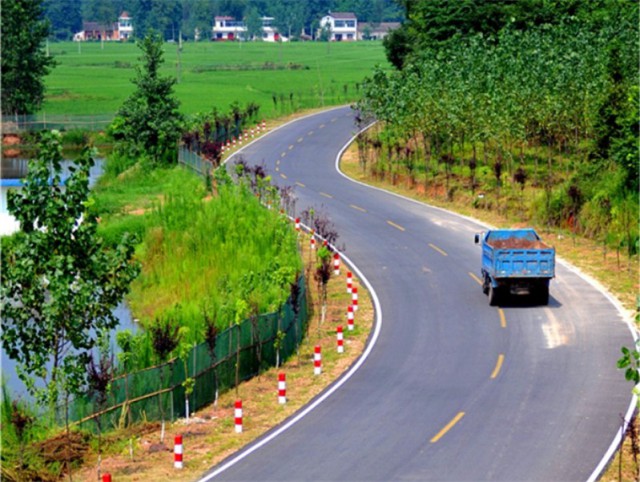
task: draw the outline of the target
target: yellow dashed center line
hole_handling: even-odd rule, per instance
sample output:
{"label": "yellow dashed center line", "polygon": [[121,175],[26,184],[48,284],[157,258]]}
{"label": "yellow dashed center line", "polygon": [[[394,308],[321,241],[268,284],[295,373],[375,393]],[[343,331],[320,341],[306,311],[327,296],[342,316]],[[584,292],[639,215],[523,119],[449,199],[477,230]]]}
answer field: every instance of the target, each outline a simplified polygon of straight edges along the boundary
{"label": "yellow dashed center line", "polygon": [[325,124],[321,124],[319,127],[319,129],[321,129],[325,127]]}
{"label": "yellow dashed center line", "polygon": [[470,272],[468,273],[478,284],[482,285],[482,281],[479,277],[474,274]]}
{"label": "yellow dashed center line", "polygon": [[280,172],[280,176],[284,179],[287,179],[287,176],[285,174],[281,173]]}
{"label": "yellow dashed center line", "polygon": [[465,412],[459,412],[441,431],[430,440],[431,443],[435,443],[441,439],[452,427],[462,419],[465,414]]}
{"label": "yellow dashed center line", "polygon": [[497,361],[496,365],[491,375],[491,379],[495,379],[498,375],[500,371],[504,361],[504,355],[500,354]]}
{"label": "yellow dashed center line", "polygon": [[304,188],[305,186],[306,188],[305,184],[304,184],[300,182],[296,182],[295,184],[299,186]]}
{"label": "yellow dashed center line", "polygon": [[298,144],[299,143],[302,143],[304,139],[302,138],[304,137],[301,137],[297,139]]}
{"label": "yellow dashed center line", "polygon": [[504,312],[501,308],[498,308],[498,310],[500,318],[500,323],[502,328],[506,328],[507,324],[506,322],[506,318]]}
{"label": "yellow dashed center line", "polygon": [[294,145],[289,145],[288,149],[291,150],[294,148]]}
{"label": "yellow dashed center line", "polygon": [[329,198],[333,198],[333,196],[329,194],[322,192],[318,193],[322,196]]}
{"label": "yellow dashed center line", "polygon": [[442,255],[444,256],[448,256],[448,254],[443,250],[434,245],[435,244],[429,243],[429,246],[433,249],[438,252]]}
{"label": "yellow dashed center line", "polygon": [[277,165],[275,168],[276,173],[277,172],[279,171],[279,167]]}
{"label": "yellow dashed center line", "polygon": [[350,207],[359,211],[367,213],[366,209],[363,208],[353,204],[351,204]]}
{"label": "yellow dashed center line", "polygon": [[389,220],[386,222],[391,226],[401,231],[405,231],[405,228]]}
{"label": "yellow dashed center line", "polygon": [[314,134],[314,131],[309,131],[307,135],[310,136]]}
{"label": "yellow dashed center line", "polygon": [[286,152],[282,152],[281,155],[281,157],[285,157],[287,153]]}

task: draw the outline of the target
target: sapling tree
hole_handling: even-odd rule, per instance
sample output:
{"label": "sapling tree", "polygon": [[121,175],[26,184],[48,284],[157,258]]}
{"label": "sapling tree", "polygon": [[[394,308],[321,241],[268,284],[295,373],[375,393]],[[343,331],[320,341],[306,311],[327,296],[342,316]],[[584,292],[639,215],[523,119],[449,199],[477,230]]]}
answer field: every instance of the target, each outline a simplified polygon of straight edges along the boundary
{"label": "sapling tree", "polygon": [[[164,382],[165,364],[171,352],[174,351],[179,344],[180,338],[179,326],[171,319],[164,320],[156,319],[149,331],[151,335],[153,350],[160,364],[160,385],[164,389]],[[161,444],[164,440],[165,424],[165,415],[163,403],[163,394],[158,394],[158,400],[162,426],[161,433]]]}
{"label": "sapling tree", "polygon": [[99,357],[97,363],[93,357],[92,357],[87,368],[88,370],[88,381],[89,393],[92,397],[95,403],[95,411],[97,413],[94,419],[98,430],[98,456],[97,475],[99,480],[101,476],[101,468],[102,430],[101,417],[100,413],[105,407],[110,389],[114,371],[113,357],[109,357],[108,337],[105,337],[101,342]]}
{"label": "sapling tree", "polygon": [[326,317],[327,303],[327,286],[333,272],[331,261],[332,259],[332,253],[327,247],[323,246],[318,251],[318,262],[316,266],[315,277],[320,292],[321,312],[321,318],[318,327],[318,332]]}
{"label": "sapling tree", "polygon": [[[116,247],[108,250],[97,233],[97,218],[90,208],[89,171],[93,163],[90,150],[86,148],[71,168],[69,177],[62,186],[62,151],[59,132],[43,134],[37,161],[30,162],[23,189],[8,192],[8,210],[19,221],[21,230],[11,248],[2,253],[2,277],[0,283],[0,296],[3,319],[1,336],[3,348],[9,357],[17,362],[18,375],[36,400],[53,408],[59,400],[60,394],[78,395],[84,392],[87,382],[87,366],[100,337],[119,325],[113,311],[128,291],[130,283],[139,273],[139,264],[133,260],[134,241],[126,235]],[[36,385],[37,378],[43,382],[40,386]]]}
{"label": "sapling tree", "polygon": [[185,379],[182,385],[185,391],[185,412],[187,423],[189,420],[190,410],[189,403],[189,399],[194,390],[195,384],[195,378],[189,376],[188,358],[194,346],[189,339],[189,328],[184,326],[179,328],[179,333],[178,337],[180,341],[178,348],[178,356],[183,363]]}
{"label": "sapling tree", "polygon": [[215,316],[211,315],[205,310],[203,314],[204,318],[204,327],[205,331],[204,336],[210,356],[213,367],[212,371],[213,375],[214,399],[214,406],[217,405],[218,397],[218,382],[216,362],[216,351],[217,339],[219,331],[216,322]]}

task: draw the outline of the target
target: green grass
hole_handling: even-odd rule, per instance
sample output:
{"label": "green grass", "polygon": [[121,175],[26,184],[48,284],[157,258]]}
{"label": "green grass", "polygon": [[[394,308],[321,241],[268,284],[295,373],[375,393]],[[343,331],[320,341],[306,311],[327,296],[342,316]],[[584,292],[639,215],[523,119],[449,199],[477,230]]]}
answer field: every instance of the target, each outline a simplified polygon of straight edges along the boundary
{"label": "green grass", "polygon": [[[376,64],[388,66],[381,42],[325,43],[308,42],[283,44],[210,42],[184,43],[180,58],[180,82],[174,88],[184,114],[204,113],[214,107],[225,111],[230,103],[237,101],[242,105],[252,101],[261,105],[261,115],[269,118],[290,113],[294,110],[346,103],[357,99],[359,95],[357,86]],[[134,43],[105,43],[103,50],[99,43],[82,43],[63,42],[50,45],[50,53],[59,63],[46,78],[46,98],[40,115],[98,115],[115,113],[134,88],[132,82],[140,51]],[[178,77],[177,44],[165,43],[164,74]]]}
{"label": "green grass", "polygon": [[105,176],[96,188],[93,207],[101,217],[100,233],[108,243],[116,242],[126,232],[135,233],[140,241],[136,255],[143,265],[143,272],[133,284],[128,300],[132,310],[145,326],[157,318],[174,317],[190,329],[195,341],[202,342],[203,309],[217,317],[220,328],[227,328],[237,312],[236,300],[242,299],[260,313],[275,312],[288,296],[288,285],[302,268],[294,231],[282,215],[261,206],[255,195],[244,185],[221,185],[217,196],[207,197],[203,179],[180,167],[148,170],[136,166],[120,176]]}

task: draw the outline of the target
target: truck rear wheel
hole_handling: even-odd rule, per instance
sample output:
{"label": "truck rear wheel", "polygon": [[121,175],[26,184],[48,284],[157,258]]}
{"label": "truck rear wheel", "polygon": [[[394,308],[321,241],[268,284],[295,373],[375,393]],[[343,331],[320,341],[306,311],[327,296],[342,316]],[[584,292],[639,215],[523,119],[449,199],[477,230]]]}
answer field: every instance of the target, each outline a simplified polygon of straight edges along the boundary
{"label": "truck rear wheel", "polygon": [[541,305],[548,305],[549,299],[549,287],[545,285],[546,286],[541,286],[537,291],[536,296],[537,294],[537,302]]}
{"label": "truck rear wheel", "polygon": [[499,304],[501,296],[500,297],[502,289],[498,288],[494,288],[492,284],[490,282],[489,287],[489,302],[490,306],[496,306]]}

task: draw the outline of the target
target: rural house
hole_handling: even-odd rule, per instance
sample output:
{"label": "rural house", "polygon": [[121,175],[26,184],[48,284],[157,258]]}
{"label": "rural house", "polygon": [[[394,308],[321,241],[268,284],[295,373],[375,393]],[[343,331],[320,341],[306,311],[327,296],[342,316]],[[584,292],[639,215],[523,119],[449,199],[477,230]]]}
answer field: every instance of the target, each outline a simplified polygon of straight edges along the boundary
{"label": "rural house", "polygon": [[101,24],[97,22],[83,22],[83,31],[74,34],[73,41],[101,40],[112,41],[126,41],[133,35],[133,29],[132,20],[128,13],[125,11],[120,14],[117,22],[106,24]]}
{"label": "rural house", "polygon": [[358,23],[355,14],[351,12],[330,12],[320,20],[320,31],[324,30],[328,31],[330,41],[357,41],[357,29]]}
{"label": "rural house", "polygon": [[[216,41],[237,40],[245,40],[247,29],[244,21],[239,21],[232,17],[226,16],[216,16],[214,20],[214,25],[212,31],[212,40]],[[267,42],[288,41],[287,38],[279,34],[277,30],[273,25],[274,17],[262,17],[262,40]]]}
{"label": "rural house", "polygon": [[358,40],[382,40],[392,31],[400,27],[402,23],[395,22],[367,23],[363,22],[358,24]]}

